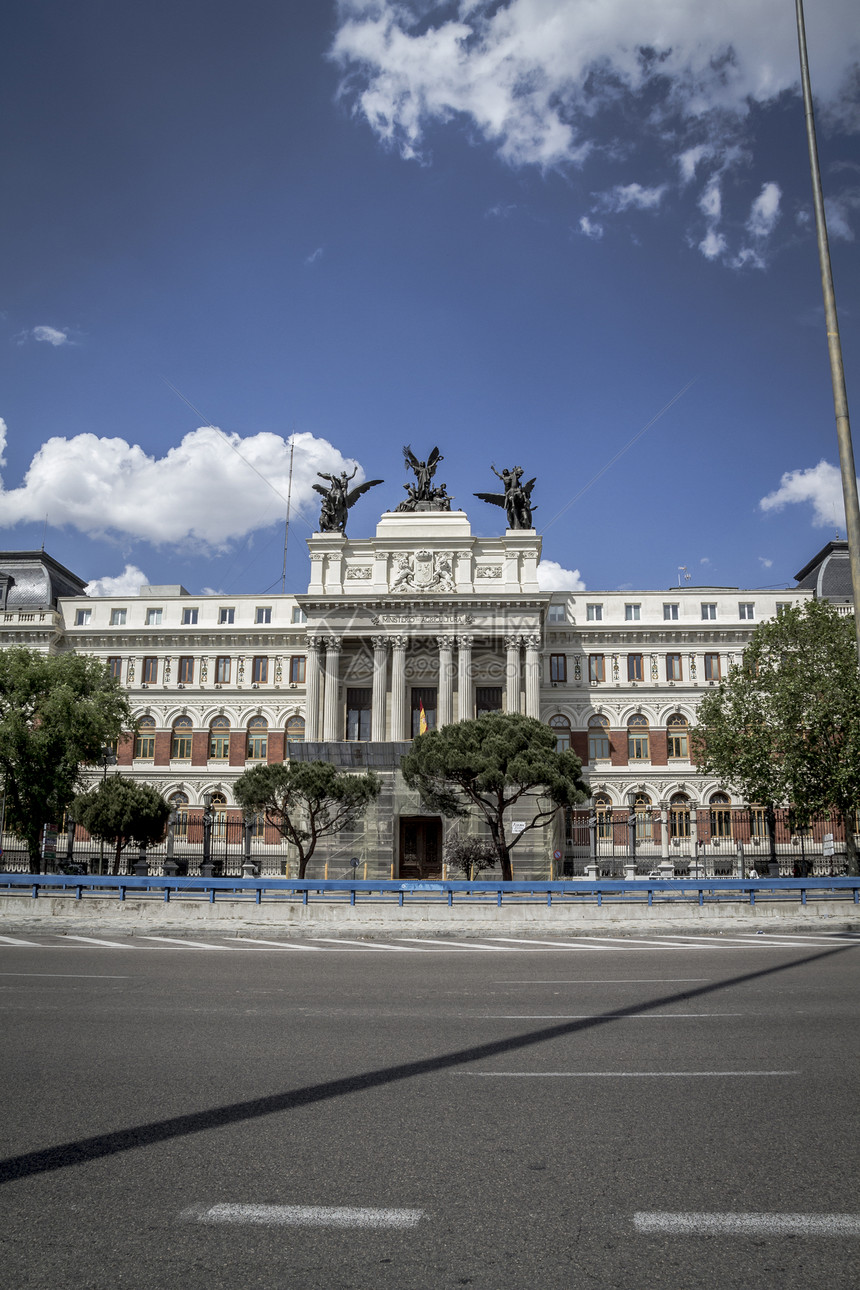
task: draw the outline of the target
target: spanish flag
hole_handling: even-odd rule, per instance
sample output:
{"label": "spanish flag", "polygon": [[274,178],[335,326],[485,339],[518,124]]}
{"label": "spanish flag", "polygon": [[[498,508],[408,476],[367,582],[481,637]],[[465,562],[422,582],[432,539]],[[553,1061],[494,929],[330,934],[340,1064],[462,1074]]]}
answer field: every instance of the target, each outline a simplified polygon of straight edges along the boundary
{"label": "spanish flag", "polygon": [[427,732],[428,726],[423,701],[419,701],[419,734],[423,735]]}

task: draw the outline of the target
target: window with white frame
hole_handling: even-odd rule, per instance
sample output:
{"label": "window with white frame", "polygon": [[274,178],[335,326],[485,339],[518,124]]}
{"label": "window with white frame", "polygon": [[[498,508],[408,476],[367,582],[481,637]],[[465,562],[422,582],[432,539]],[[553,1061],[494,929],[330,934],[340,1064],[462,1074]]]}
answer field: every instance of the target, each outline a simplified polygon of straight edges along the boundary
{"label": "window with white frame", "polygon": [[738,608],[740,620],[750,621],[754,619],[754,602],[739,602]]}
{"label": "window with white frame", "polygon": [[708,621],[716,620],[717,616],[717,606],[715,602],[701,602],[701,620]]}
{"label": "window with white frame", "polygon": [[110,616],[110,626],[122,626],[126,625],[127,619],[127,610],[124,608],[112,608]]}
{"label": "window with white frame", "polygon": [[548,615],[548,620],[550,624],[564,624],[566,621],[566,610],[564,604],[550,604]]}
{"label": "window with white frame", "polygon": [[678,603],[663,603],[663,617],[664,621],[677,621],[679,617],[679,607]]}
{"label": "window with white frame", "polygon": [[183,608],[181,619],[182,625],[198,625],[198,608]]}
{"label": "window with white frame", "polygon": [[255,624],[270,624],[272,620],[272,611],[271,607],[257,607],[255,610]]}
{"label": "window with white frame", "polygon": [[307,616],[305,610],[299,606],[293,606],[291,614],[291,622],[294,624],[299,624],[307,622]]}
{"label": "window with white frame", "polygon": [[634,714],[628,721],[628,760],[650,760],[649,723],[643,714]]}
{"label": "window with white frame", "polygon": [[603,617],[603,607],[602,603],[588,603],[586,606],[586,615],[587,621],[602,621]]}
{"label": "window with white frame", "polygon": [[625,621],[639,621],[641,608],[640,604],[636,603],[625,604]]}
{"label": "window with white frame", "polygon": [[570,749],[571,735],[571,728],[569,718],[559,714],[550,718],[549,723],[556,738],[556,752],[562,752]]}
{"label": "window with white frame", "polygon": [[219,625],[231,625],[235,623],[235,608],[231,607],[220,607],[218,621]]}
{"label": "window with white frame", "polygon": [[89,625],[91,622],[92,613],[91,609],[77,609],[75,616],[75,626],[82,626]]}
{"label": "window with white frame", "polygon": [[609,720],[603,714],[596,714],[588,719],[588,758],[590,762],[600,759],[608,759],[610,755]]}
{"label": "window with white frame", "polygon": [[162,624],[162,608],[150,608],[146,610],[145,625],[150,626],[157,626]]}

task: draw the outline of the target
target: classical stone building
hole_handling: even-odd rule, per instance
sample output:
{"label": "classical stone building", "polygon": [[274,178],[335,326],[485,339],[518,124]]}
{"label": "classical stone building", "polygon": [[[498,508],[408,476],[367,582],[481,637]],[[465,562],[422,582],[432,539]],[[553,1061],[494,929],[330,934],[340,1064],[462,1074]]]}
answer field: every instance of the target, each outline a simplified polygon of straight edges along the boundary
{"label": "classical stone building", "polygon": [[[340,872],[353,855],[370,877],[439,872],[448,823],[428,814],[399,778],[398,761],[424,720],[430,728],[495,710],[539,717],[582,758],[604,839],[636,801],[642,856],[666,857],[670,837],[679,854],[718,836],[736,803],[723,785],[699,774],[691,759],[688,733],[701,695],[737,663],[756,623],[814,595],[839,553],[832,542],[803,571],[799,588],[780,592],[682,586],[667,590],[542,592],[537,581],[542,541],[534,529],[509,529],[495,539],[475,536],[464,511],[422,510],[383,513],[372,539],[352,539],[336,530],[310,537],[310,581],[305,593],[286,595],[192,595],[179,585],[142,587],[137,596],[86,597],[82,583],[44,553],[0,553],[0,640],[57,652],[80,651],[100,657],[129,691],[139,729],[116,749],[119,769],[154,784],[193,822],[209,795],[223,820],[235,815],[232,783],[249,766],[291,757],[322,758],[353,769],[377,768],[384,790],[359,833],[340,838],[318,856],[311,873]],[[588,848],[581,821],[575,815],[514,853],[515,876],[543,876],[576,867]],[[277,849],[277,837],[259,828],[255,847]]]}

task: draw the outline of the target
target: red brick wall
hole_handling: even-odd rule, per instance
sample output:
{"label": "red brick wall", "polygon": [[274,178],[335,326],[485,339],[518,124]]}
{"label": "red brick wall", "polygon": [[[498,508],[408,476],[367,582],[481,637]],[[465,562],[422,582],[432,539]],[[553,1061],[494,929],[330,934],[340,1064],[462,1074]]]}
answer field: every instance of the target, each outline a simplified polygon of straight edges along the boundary
{"label": "red brick wall", "polygon": [[285,732],[270,730],[268,734],[267,747],[267,762],[272,763],[276,763],[283,762],[285,757]]}
{"label": "red brick wall", "polygon": [[668,744],[666,730],[652,730],[650,733],[650,747],[651,761],[653,765],[668,765]]}
{"label": "red brick wall", "polygon": [[610,731],[610,761],[612,765],[628,765],[627,731],[625,730],[614,730]]}
{"label": "red brick wall", "polygon": [[197,766],[204,766],[208,763],[209,740],[209,735],[207,731],[200,731],[192,733],[192,765]]}
{"label": "red brick wall", "polygon": [[124,734],[119,737],[117,747],[117,765],[124,766],[129,766],[133,763],[134,737],[132,734]]}
{"label": "red brick wall", "polygon": [[574,731],[571,735],[571,748],[581,760],[583,764],[587,763],[588,757],[588,736],[587,731]]}
{"label": "red brick wall", "polygon": [[172,739],[172,731],[156,731],[154,743],[154,765],[165,765],[169,764]]}
{"label": "red brick wall", "polygon": [[231,731],[229,739],[229,764],[232,766],[244,766],[246,760],[247,744],[247,735],[245,731]]}

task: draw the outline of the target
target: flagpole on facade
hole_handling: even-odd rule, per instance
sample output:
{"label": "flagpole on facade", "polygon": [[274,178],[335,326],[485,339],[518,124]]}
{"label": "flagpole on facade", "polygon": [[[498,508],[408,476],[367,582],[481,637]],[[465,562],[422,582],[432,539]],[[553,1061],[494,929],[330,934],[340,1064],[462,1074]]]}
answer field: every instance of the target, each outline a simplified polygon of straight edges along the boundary
{"label": "flagpole on facade", "polygon": [[833,393],[852,584],[858,655],[860,660],[860,511],[843,362],[819,164],[808,63],[803,0],[795,0],[803,98],[812,181],[817,235]]}

